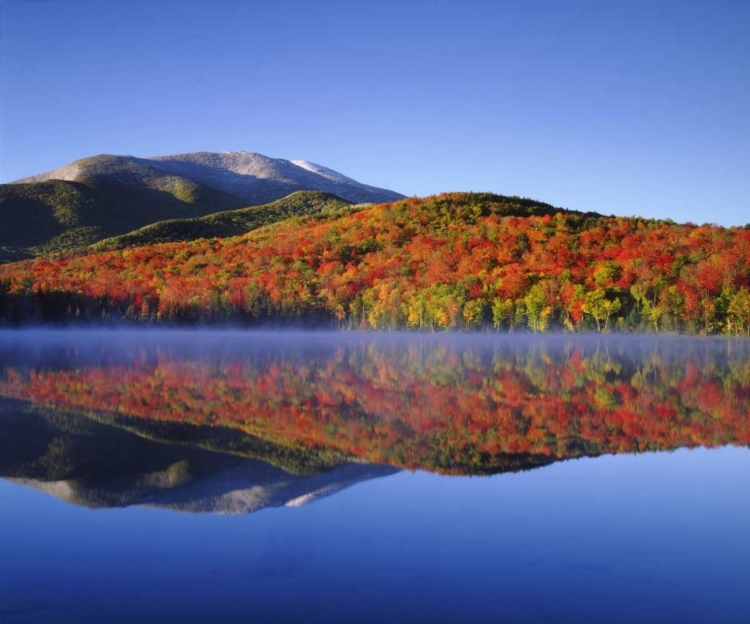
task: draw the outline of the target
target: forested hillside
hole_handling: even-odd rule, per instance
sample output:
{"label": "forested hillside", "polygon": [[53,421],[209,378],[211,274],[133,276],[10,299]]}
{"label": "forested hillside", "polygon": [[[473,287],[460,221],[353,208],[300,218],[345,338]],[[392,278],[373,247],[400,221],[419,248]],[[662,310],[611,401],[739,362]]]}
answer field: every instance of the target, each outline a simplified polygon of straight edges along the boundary
{"label": "forested hillside", "polygon": [[0,314],[7,322],[126,319],[143,322],[285,322],[326,324],[358,328],[550,330],[684,331],[698,333],[750,333],[750,230],[578,213],[529,200],[486,194],[456,193],[379,205],[343,216],[332,214],[274,224],[244,236],[145,246],[63,259],[44,258],[0,267],[0,282],[3,293]]}

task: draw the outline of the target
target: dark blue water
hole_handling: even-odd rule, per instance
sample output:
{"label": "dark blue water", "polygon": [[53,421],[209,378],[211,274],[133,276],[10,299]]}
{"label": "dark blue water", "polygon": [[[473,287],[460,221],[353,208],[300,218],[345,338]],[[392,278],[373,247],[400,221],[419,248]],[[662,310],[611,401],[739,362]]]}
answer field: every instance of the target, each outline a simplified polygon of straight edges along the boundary
{"label": "dark blue water", "polygon": [[[203,493],[199,507],[188,508],[198,497],[195,488],[164,498],[170,484],[152,485],[130,507],[88,506],[110,483],[103,477],[91,485],[93,466],[77,483],[87,480],[86,500],[70,498],[71,480],[45,481],[36,473],[23,481],[0,480],[0,622],[515,622],[750,622],[750,453],[745,445],[572,458],[529,471],[482,476],[446,476],[396,467],[383,473],[327,472],[291,482],[252,513],[220,505]],[[205,470],[214,492],[221,481],[237,484],[262,473],[265,486],[279,483],[278,469],[244,463]],[[103,437],[99,428],[86,435]],[[122,491],[132,492],[133,478]],[[304,492],[320,493],[309,501]]]}
{"label": "dark blue water", "polygon": [[243,516],[191,515],[153,509],[85,510],[13,483],[0,484],[2,551],[0,566],[0,602],[3,622],[354,621],[457,621],[493,619],[514,622],[564,621],[746,622],[750,601],[750,542],[747,531],[750,514],[750,453],[743,449],[582,459],[527,473],[486,478],[444,477],[408,472],[362,484],[306,507],[273,509]]}

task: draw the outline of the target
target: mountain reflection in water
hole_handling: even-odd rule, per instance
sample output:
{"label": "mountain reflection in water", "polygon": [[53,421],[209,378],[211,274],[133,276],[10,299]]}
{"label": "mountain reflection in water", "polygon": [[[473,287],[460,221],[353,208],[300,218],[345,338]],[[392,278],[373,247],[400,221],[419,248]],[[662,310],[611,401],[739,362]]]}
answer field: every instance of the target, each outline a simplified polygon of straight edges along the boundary
{"label": "mountain reflection in water", "polygon": [[569,337],[455,336],[200,332],[5,332],[0,339],[0,474],[76,503],[92,506],[152,505],[187,511],[248,512],[271,506],[300,504],[335,492],[361,480],[391,474],[403,468],[467,475],[519,471],[583,456],[750,444],[750,348],[747,342],[670,337]]}
{"label": "mountain reflection in water", "polygon": [[190,445],[160,443],[118,428],[70,414],[24,409],[23,404],[5,400],[0,421],[0,474],[22,484],[31,486],[70,502],[90,507],[154,506],[181,511],[237,514],[253,512],[267,507],[296,506],[328,496],[360,481],[391,474],[398,470],[385,466],[347,463],[331,467],[320,473],[296,473],[265,462],[227,453],[214,452]]}

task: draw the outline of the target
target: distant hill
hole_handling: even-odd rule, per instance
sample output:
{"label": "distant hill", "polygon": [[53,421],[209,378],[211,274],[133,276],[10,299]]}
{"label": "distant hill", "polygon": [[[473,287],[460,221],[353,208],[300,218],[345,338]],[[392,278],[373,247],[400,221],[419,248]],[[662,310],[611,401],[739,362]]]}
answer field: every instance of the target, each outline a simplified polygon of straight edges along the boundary
{"label": "distant hill", "polygon": [[302,190],[320,191],[333,194],[353,203],[387,202],[402,198],[398,193],[362,184],[327,168],[303,161],[288,161],[245,152],[199,153],[143,158],[129,156],[101,155],[79,160],[56,170],[25,178],[11,184],[0,185],[0,262],[23,259],[45,253],[80,249],[104,239],[127,233],[153,223],[173,219],[195,219],[214,213],[268,203]]}
{"label": "distant hill", "polygon": [[227,237],[243,234],[262,226],[293,217],[314,215],[337,212],[350,207],[351,203],[331,194],[314,191],[299,191],[269,204],[221,212],[198,218],[172,219],[155,223],[125,234],[103,240],[92,246],[92,251],[102,251],[158,243],[187,241],[202,238]]}

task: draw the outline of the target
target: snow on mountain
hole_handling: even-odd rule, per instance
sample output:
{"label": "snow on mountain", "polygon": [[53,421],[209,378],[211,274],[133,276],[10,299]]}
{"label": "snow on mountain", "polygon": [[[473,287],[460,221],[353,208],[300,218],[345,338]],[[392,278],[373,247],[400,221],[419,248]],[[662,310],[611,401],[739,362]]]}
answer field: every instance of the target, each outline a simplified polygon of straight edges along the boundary
{"label": "snow on mountain", "polygon": [[73,181],[103,178],[126,184],[135,184],[147,181],[152,185],[154,180],[180,178],[217,189],[243,199],[250,205],[266,203],[300,190],[314,190],[328,192],[356,203],[376,203],[394,201],[405,197],[396,192],[360,183],[329,168],[302,160],[288,160],[268,157],[260,154],[242,151],[217,153],[201,152],[143,158],[103,155],[80,160],[55,170],[16,181],[21,183],[38,182],[54,179]]}

